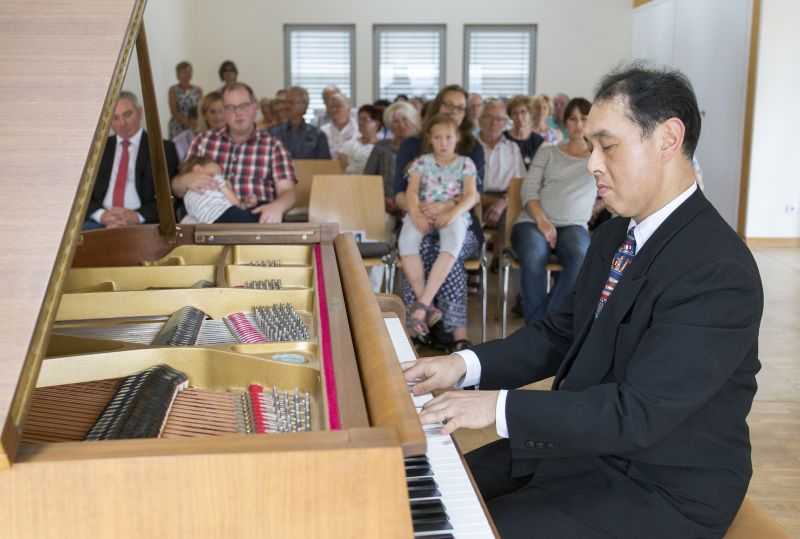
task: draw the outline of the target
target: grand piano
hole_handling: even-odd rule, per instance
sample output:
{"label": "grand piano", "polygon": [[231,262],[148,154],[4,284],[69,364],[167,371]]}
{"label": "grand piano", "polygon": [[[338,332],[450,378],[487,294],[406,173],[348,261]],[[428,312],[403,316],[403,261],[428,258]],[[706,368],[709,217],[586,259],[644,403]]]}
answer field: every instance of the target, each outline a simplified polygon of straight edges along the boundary
{"label": "grand piano", "polygon": [[[176,224],[163,150],[143,21],[145,0],[87,0],[43,3],[12,0],[0,5],[0,100],[6,113],[0,146],[4,161],[1,232],[7,249],[1,261],[3,276],[0,372],[0,487],[2,536],[15,538],[52,537],[492,537],[495,533],[451,439],[421,426],[397,361],[414,357],[400,325],[381,310],[370,288],[355,242],[332,225],[303,223],[267,226],[185,226]],[[136,47],[159,206],[160,224],[84,233],[80,231],[117,96]],[[93,438],[129,381],[165,365],[185,376],[184,386],[164,406],[166,417],[156,437]],[[262,398],[282,399],[295,428],[263,430],[270,417],[242,420],[229,432],[208,432],[216,412],[181,407],[196,394],[243,401],[264,388]],[[287,310],[304,331],[267,339],[244,340],[230,321],[258,327],[258,309],[275,309],[280,322]],[[179,314],[191,306],[196,326],[187,341]],[[236,413],[253,412],[255,399]]]}

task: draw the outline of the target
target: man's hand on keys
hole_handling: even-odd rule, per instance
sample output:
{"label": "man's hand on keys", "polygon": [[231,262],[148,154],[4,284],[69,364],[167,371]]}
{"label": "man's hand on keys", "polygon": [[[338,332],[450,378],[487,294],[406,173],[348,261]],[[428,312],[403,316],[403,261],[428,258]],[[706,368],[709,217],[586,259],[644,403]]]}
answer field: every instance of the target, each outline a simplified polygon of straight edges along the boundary
{"label": "man's hand on keys", "polygon": [[[476,429],[485,427],[494,423],[498,391],[447,391],[425,404],[419,418],[423,424],[443,423],[443,433],[449,434],[460,428],[469,428]],[[413,384],[412,393],[416,395],[426,394],[438,389],[452,389],[465,376],[466,366],[464,359],[457,355],[420,358],[416,361],[402,364],[406,380],[409,384]]]}

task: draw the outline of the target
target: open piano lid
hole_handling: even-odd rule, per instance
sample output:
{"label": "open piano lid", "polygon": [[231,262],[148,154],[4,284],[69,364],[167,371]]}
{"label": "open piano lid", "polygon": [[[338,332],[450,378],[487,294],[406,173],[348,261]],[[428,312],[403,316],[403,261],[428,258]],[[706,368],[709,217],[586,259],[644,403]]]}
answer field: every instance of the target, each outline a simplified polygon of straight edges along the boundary
{"label": "open piano lid", "polygon": [[0,104],[5,112],[0,140],[3,172],[0,200],[0,232],[6,251],[0,259],[3,289],[0,293],[0,310],[5,320],[0,326],[0,423],[4,426],[0,442],[0,470],[13,463],[20,428],[44,355],[50,327],[58,305],[63,281],[70,265],[110,125],[113,104],[120,90],[142,21],[145,0],[63,0],[55,1],[5,0],[0,5]]}

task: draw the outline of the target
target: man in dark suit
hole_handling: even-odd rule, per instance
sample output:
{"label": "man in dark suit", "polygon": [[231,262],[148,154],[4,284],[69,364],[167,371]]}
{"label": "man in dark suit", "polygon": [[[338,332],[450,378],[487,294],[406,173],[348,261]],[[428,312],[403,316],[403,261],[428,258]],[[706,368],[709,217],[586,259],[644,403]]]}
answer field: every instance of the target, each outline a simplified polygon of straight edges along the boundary
{"label": "man in dark suit", "polygon": [[[588,165],[606,205],[619,216],[597,228],[570,301],[560,310],[504,339],[486,343],[455,355],[421,359],[405,369],[417,395],[434,389],[480,384],[481,391],[449,391],[430,401],[421,414],[422,422],[442,422],[447,433],[459,428],[481,428],[495,423],[500,440],[468,454],[468,461],[502,537],[587,538],[722,538],[743,500],[752,471],[747,416],[756,390],[757,342],[763,303],[760,275],[749,251],[696,186],[692,162],[700,131],[700,114],[689,82],[681,74],[634,67],[608,75],[602,82],[584,129],[592,151]],[[506,390],[554,375],[553,391]]]}
{"label": "man in dark suit", "polygon": [[[83,229],[112,228],[158,221],[154,181],[149,153],[147,133],[141,128],[142,110],[134,93],[123,91],[116,102],[111,124],[115,135],[108,138],[95,182]],[[174,144],[169,141],[163,141],[170,179],[177,174],[178,159]]]}

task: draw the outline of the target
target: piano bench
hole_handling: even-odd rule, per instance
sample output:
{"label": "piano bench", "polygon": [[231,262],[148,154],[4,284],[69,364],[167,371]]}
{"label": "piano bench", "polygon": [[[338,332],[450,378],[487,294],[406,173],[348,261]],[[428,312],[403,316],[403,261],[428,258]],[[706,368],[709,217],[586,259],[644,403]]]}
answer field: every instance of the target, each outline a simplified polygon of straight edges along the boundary
{"label": "piano bench", "polygon": [[745,498],[743,503],[731,526],[724,536],[724,539],[750,539],[754,538],[765,539],[789,539],[789,536],[775,520],[749,498]]}

